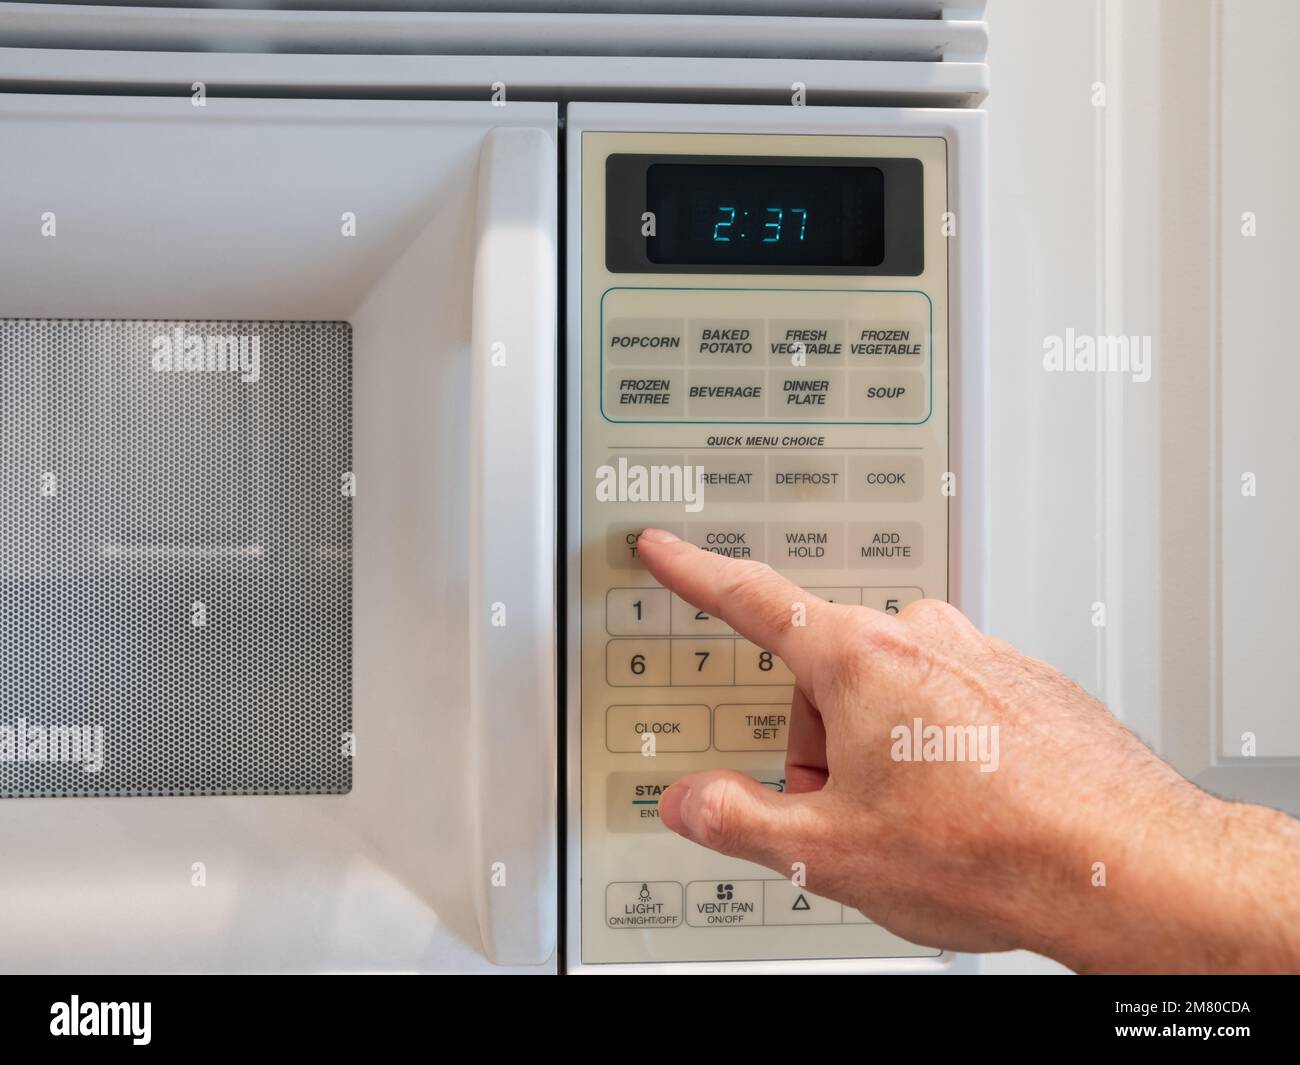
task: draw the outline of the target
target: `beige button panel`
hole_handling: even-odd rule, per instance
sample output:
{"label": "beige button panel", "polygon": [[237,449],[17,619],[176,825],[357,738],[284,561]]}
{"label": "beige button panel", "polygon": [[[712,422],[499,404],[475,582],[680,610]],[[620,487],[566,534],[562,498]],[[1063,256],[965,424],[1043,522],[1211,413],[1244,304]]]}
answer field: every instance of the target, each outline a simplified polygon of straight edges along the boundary
{"label": "beige button panel", "polygon": [[602,297],[602,412],[611,422],[920,424],[930,417],[932,345],[929,300],[919,292],[903,291],[740,289],[726,291],[614,287]]}
{"label": "beige button panel", "polygon": [[[687,522],[684,531],[681,523],[665,523],[660,526],[705,550],[731,559],[764,561],[778,569],[916,569],[924,562],[924,532],[920,522],[845,523],[841,522],[737,522]],[[620,525],[612,528],[607,547],[610,565],[618,569],[645,571],[635,548],[641,528]]]}

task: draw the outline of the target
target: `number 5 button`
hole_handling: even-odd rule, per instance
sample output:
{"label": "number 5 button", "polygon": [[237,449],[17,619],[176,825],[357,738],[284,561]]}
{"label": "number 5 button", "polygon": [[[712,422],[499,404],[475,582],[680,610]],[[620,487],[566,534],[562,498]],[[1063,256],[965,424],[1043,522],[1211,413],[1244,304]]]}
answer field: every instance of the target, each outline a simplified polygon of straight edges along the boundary
{"label": "number 5 button", "polygon": [[793,685],[796,678],[779,657],[748,641],[738,640],[736,646],[735,684],[740,685]]}

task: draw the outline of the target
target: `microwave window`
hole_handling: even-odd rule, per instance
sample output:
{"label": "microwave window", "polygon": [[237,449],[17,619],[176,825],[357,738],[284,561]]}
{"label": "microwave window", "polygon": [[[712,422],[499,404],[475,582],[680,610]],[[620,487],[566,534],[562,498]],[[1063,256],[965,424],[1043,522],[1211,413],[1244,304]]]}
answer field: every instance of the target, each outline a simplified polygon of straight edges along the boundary
{"label": "microwave window", "polygon": [[661,265],[832,267],[843,268],[879,266],[884,257],[884,180],[881,168],[864,165],[780,165],[659,163],[646,168],[646,202],[655,219],[655,232],[645,240],[648,261]]}

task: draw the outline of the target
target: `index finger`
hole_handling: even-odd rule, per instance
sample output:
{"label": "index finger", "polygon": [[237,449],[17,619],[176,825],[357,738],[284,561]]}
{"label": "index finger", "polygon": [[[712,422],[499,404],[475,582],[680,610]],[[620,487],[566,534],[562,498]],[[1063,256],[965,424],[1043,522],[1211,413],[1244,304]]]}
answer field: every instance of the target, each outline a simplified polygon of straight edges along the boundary
{"label": "index finger", "polygon": [[748,640],[778,655],[795,674],[810,679],[815,658],[825,650],[827,628],[815,631],[826,623],[832,606],[786,579],[762,563],[730,559],[699,548],[661,529],[647,529],[640,535],[636,550],[658,582],[708,614],[721,618]]}

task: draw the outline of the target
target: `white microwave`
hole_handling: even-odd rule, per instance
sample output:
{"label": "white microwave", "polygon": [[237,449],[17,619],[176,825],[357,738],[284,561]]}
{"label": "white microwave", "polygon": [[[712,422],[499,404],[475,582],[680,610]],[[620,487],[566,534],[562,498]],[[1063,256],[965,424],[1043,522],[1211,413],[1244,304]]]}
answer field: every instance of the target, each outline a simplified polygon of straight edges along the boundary
{"label": "white microwave", "polygon": [[[983,492],[985,419],[984,138],[980,74],[895,56],[852,63],[818,105],[816,77],[791,95],[788,60],[753,57],[624,61],[455,55],[436,74],[378,50],[331,66],[300,49],[179,48],[175,35],[217,32],[153,7],[133,16],[104,5],[124,41],[94,49],[55,11],[41,48],[17,35],[0,50],[0,442],[0,896],[0,957],[10,971],[385,970],[603,972],[686,970],[955,971],[970,961],[904,942],[859,913],[761,868],[700,850],[660,825],[656,797],[676,775],[703,766],[732,766],[780,789],[791,678],[779,660],[655,585],[636,558],[635,532],[654,523],[727,555],[763,559],[821,595],[891,611],[920,596],[949,598],[979,622],[985,609]],[[983,35],[976,23],[866,19],[894,34]],[[662,497],[636,480],[671,470],[699,471],[697,497]],[[299,11],[208,12],[226,30]]]}

